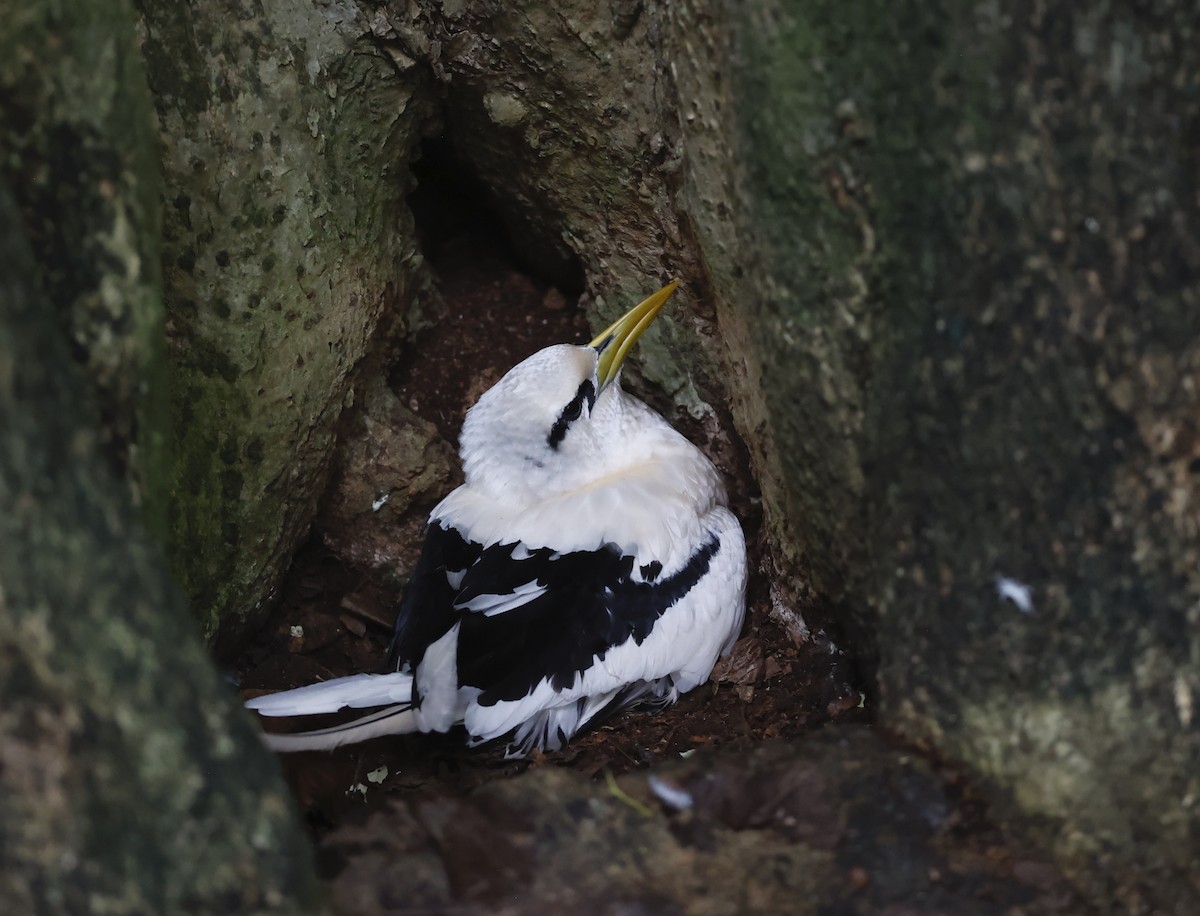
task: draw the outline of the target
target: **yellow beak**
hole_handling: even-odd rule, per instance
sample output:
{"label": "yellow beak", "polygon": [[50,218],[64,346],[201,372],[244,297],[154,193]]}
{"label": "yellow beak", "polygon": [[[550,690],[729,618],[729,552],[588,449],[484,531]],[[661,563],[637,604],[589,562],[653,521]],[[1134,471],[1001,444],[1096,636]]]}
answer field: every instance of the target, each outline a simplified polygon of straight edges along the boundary
{"label": "yellow beak", "polygon": [[643,333],[655,319],[667,301],[679,285],[680,281],[676,280],[654,293],[637,305],[598,335],[588,344],[600,352],[598,367],[598,379],[601,391],[615,379],[626,356]]}

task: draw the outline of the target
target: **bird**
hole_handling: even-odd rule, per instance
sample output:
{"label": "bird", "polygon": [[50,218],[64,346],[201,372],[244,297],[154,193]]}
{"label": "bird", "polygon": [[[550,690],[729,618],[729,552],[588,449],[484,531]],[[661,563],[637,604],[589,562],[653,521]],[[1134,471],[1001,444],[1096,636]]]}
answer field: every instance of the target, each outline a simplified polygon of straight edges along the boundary
{"label": "bird", "polygon": [[561,750],[579,731],[624,708],[663,708],[707,681],[717,660],[730,651],[744,623],[747,559],[744,532],[730,508],[720,475],[710,459],[658,413],[622,388],[620,375],[627,355],[680,284],[676,279],[638,304],[585,345],[559,344],[540,350],[513,367],[468,410],[458,439],[464,482],[431,510],[419,559],[399,606],[385,673],[356,674],[251,699],[244,704],[264,716],[306,716],[351,708],[376,710],[348,723],[298,734],[264,734],[268,746],[279,752],[326,750],[386,735],[464,729],[469,747],[506,737],[505,755],[514,758]]}

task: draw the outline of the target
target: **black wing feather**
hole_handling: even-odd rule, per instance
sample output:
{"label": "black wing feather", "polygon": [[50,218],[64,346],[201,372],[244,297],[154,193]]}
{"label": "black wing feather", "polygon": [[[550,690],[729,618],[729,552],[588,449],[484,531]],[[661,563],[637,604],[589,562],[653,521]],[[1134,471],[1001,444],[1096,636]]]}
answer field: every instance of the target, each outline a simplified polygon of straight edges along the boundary
{"label": "black wing feather", "polygon": [[[477,702],[484,706],[525,697],[544,678],[557,690],[569,689],[594,660],[631,639],[639,644],[649,635],[658,619],[701,580],[720,546],[714,536],[674,575],[656,582],[637,581],[630,576],[635,558],[623,554],[615,545],[554,556],[549,549],[534,551],[528,559],[511,562],[526,574],[512,577],[516,586],[535,579],[546,590],[521,606],[492,616],[463,611],[459,633],[458,668],[460,683],[481,689]],[[468,572],[467,580],[484,567],[479,563]]]}
{"label": "black wing feather", "polygon": [[[558,553],[548,548],[531,549],[523,559],[513,559],[516,543],[482,546],[463,537],[457,530],[434,523],[428,527],[422,554],[399,609],[389,662],[393,669],[408,665],[415,671],[429,646],[460,622],[457,665],[460,684],[481,689],[477,702],[484,706],[523,698],[546,678],[556,690],[568,690],[595,659],[632,639],[639,645],[650,633],[658,619],[694,587],[706,573],[721,544],[715,535],[697,550],[681,570],[660,580],[661,563],[654,561],[641,569],[645,582],[631,577],[635,559],[609,543],[595,550]],[[481,595],[506,595],[533,581],[545,590],[520,606],[491,616],[461,608]],[[447,572],[466,571],[457,589],[451,587]]]}
{"label": "black wing feather", "polygon": [[399,670],[406,665],[415,669],[429,645],[444,636],[458,619],[458,613],[454,608],[458,592],[451,587],[447,573],[472,568],[483,551],[482,545],[466,540],[456,529],[432,523],[427,526],[425,542],[415,572],[407,587],[398,612],[388,659],[388,670]]}

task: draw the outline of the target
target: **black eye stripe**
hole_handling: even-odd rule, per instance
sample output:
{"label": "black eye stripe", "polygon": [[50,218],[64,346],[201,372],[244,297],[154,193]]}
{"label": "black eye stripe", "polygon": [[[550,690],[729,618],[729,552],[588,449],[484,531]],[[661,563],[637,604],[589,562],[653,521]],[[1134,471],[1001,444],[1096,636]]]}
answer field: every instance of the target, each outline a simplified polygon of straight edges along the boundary
{"label": "black eye stripe", "polygon": [[547,437],[547,443],[551,449],[556,450],[564,438],[570,425],[581,416],[584,400],[588,403],[589,410],[594,406],[596,395],[594,383],[589,379],[585,379],[581,384],[571,401],[565,406],[562,412],[553,425]]}

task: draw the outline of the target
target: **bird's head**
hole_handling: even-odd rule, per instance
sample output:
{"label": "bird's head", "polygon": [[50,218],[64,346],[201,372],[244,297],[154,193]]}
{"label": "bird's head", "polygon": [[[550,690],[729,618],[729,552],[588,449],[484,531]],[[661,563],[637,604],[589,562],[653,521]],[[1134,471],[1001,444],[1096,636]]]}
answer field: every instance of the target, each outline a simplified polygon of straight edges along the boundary
{"label": "bird's head", "polygon": [[678,285],[676,280],[641,302],[584,346],[561,344],[542,349],[509,370],[501,380],[483,394],[467,414],[459,441],[466,482],[504,501],[518,501],[570,491],[612,468],[612,459],[621,447],[623,408],[619,380],[620,369],[631,348],[661,310]]}

